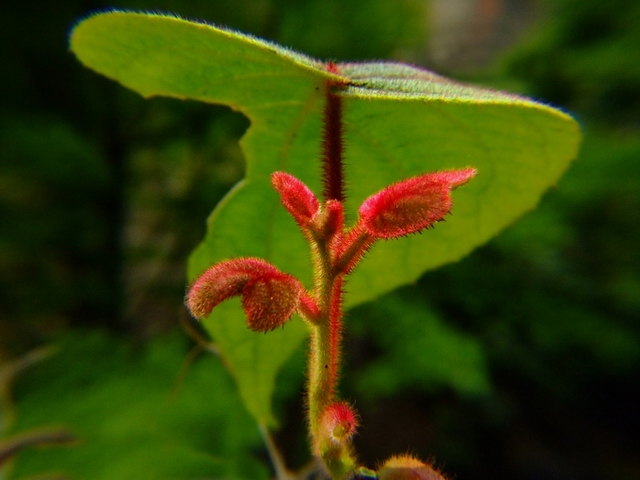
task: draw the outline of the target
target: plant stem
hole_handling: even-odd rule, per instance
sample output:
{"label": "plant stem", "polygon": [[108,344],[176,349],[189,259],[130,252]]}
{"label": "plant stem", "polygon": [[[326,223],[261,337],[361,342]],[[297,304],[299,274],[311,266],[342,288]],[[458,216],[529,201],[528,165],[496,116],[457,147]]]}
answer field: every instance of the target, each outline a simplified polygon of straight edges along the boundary
{"label": "plant stem", "polygon": [[332,268],[329,250],[329,240],[325,237],[316,237],[311,240],[314,263],[315,290],[314,294],[320,313],[318,321],[311,325],[308,396],[311,433],[314,438],[318,437],[317,431],[322,413],[327,406],[334,401],[337,380],[341,323],[340,313],[341,281],[337,281],[337,277]]}
{"label": "plant stem", "polygon": [[[344,84],[332,80],[325,83],[326,99],[323,122],[322,157],[325,209],[326,214],[319,217],[319,223],[314,225],[313,234],[309,235],[314,262],[315,289],[314,295],[320,313],[315,322],[309,322],[311,330],[307,394],[308,398],[309,425],[315,455],[321,458],[332,479],[342,479],[349,475],[356,467],[350,439],[336,440],[323,424],[323,415],[336,401],[336,393],[339,371],[340,349],[342,330],[342,289],[345,272],[334,265],[331,249],[332,240],[343,234],[342,217],[342,206],[339,212],[331,207],[332,200],[343,204],[345,197],[344,186],[342,100],[337,91]],[[339,74],[337,66],[330,62],[326,67],[330,73]]]}
{"label": "plant stem", "polygon": [[327,406],[335,402],[335,395],[338,377],[341,332],[342,328],[340,303],[341,299],[341,279],[331,278],[321,284],[318,298],[320,303],[321,315],[320,321],[311,328],[311,337],[309,375],[309,384],[308,388],[310,421],[313,436],[318,437],[317,429],[320,422],[320,417]]}
{"label": "plant stem", "polygon": [[259,422],[259,429],[262,436],[270,458],[275,471],[277,480],[297,480],[298,476],[294,473],[288,470],[281,453],[277,447],[267,427],[263,424]]}
{"label": "plant stem", "polygon": [[322,163],[324,187],[323,194],[325,200],[337,200],[343,203],[345,198],[344,185],[343,158],[344,149],[343,136],[342,111],[342,99],[336,91],[342,84],[332,81],[328,81],[325,86],[326,92],[326,100],[324,112],[323,125],[322,151],[323,155]]}
{"label": "plant stem", "polygon": [[336,394],[339,372],[340,351],[342,332],[342,290],[344,273],[333,266],[329,249],[330,240],[316,238],[312,240],[313,248],[316,286],[314,294],[320,311],[318,321],[310,324],[311,329],[308,386],[309,427],[313,442],[314,454],[320,457],[333,479],[343,479],[356,468],[355,458],[350,440],[346,439],[336,442],[325,429],[322,418],[329,407],[337,402]]}
{"label": "plant stem", "polygon": [[[316,439],[320,417],[327,406],[334,401],[338,372],[341,326],[342,274],[333,268],[330,251],[330,240],[327,236],[327,222],[332,222],[328,215],[323,220],[324,225],[317,225],[317,232],[324,232],[320,235],[310,238],[314,260],[315,296],[320,312],[320,318],[311,328],[311,337],[308,394],[311,434]],[[324,188],[323,192],[325,203],[330,200],[344,201],[342,106],[342,99],[334,90],[340,85],[331,79],[325,83],[326,100],[323,120],[322,161]],[[327,71],[335,74],[339,73],[336,64],[331,62],[327,64]]]}
{"label": "plant stem", "polygon": [[331,439],[328,432],[320,430],[327,427],[322,422],[323,414],[329,406],[337,402],[336,393],[339,371],[340,349],[342,330],[341,306],[342,286],[342,275],[327,276],[321,287],[319,299],[321,304],[321,320],[311,328],[310,356],[308,394],[310,431],[312,436],[315,454],[321,458],[332,479],[343,479],[357,467],[351,442],[348,438],[338,442]]}

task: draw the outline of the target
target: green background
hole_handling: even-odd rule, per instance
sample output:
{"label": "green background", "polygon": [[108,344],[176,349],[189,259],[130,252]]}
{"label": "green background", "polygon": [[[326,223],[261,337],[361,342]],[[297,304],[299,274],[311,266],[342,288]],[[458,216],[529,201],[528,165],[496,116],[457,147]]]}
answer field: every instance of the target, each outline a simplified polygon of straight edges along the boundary
{"label": "green background", "polygon": [[[237,142],[249,123],[226,108],[164,99],[145,100],[81,67],[67,50],[67,31],[74,20],[103,5],[96,2],[33,2],[0,8],[3,69],[0,93],[0,358],[3,366],[37,345],[58,344],[58,353],[16,377],[11,402],[3,402],[4,435],[50,424],[66,425],[83,440],[76,446],[26,451],[17,458],[11,478],[46,472],[67,472],[74,478],[256,478],[267,477],[270,468],[255,425],[241,407],[237,391],[219,360],[202,354],[181,378],[180,368],[192,344],[176,325],[187,316],[181,306],[185,288],[185,260],[204,234],[204,221],[215,203],[243,174],[244,164]],[[456,78],[528,94],[576,113],[586,132],[581,157],[535,211],[461,262],[425,275],[415,284],[349,312],[342,395],[356,402],[364,427],[357,438],[358,450],[368,464],[408,450],[435,462],[457,478],[632,478],[640,476],[637,431],[640,290],[638,244],[639,237],[640,69],[633,56],[640,46],[640,9],[632,2],[597,3],[565,1],[539,5],[540,21],[509,50],[484,67],[441,72]],[[246,1],[230,2],[123,2],[116,6],[174,11],[191,18],[203,18],[274,40],[319,58],[350,60],[391,58],[428,64],[425,4],[415,1]],[[301,400],[304,353],[300,349],[278,379],[276,412],[282,426],[276,437],[291,467],[300,467],[307,459]]]}

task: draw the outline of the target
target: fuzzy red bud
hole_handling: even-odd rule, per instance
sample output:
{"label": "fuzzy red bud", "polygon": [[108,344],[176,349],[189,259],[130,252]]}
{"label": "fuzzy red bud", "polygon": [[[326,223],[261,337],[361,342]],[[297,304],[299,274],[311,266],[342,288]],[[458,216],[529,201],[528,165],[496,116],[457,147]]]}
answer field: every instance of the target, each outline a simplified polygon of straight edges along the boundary
{"label": "fuzzy red bud", "polygon": [[209,314],[213,308],[226,299],[238,295],[242,295],[242,304],[246,314],[249,328],[256,331],[269,331],[283,324],[291,317],[298,307],[299,299],[303,289],[299,281],[290,275],[281,272],[274,266],[263,260],[255,258],[239,258],[218,263],[207,270],[196,280],[187,294],[186,305],[196,318],[202,318]]}
{"label": "fuzzy red bud", "polygon": [[422,462],[408,455],[401,455],[392,457],[386,461],[382,467],[377,473],[378,480],[447,480],[443,476],[429,465]]}
{"label": "fuzzy red bud", "polygon": [[329,200],[323,204],[322,208],[314,218],[313,229],[318,237],[327,240],[335,240],[336,236],[342,232],[344,220],[344,208],[341,202],[337,200]]}
{"label": "fuzzy red bud", "polygon": [[305,184],[295,177],[287,173],[281,172],[274,172],[271,177],[272,184],[274,188],[280,195],[282,203],[285,208],[293,217],[298,224],[302,227],[307,227],[311,222],[313,218],[319,210],[319,203],[315,195]]}
{"label": "fuzzy red bud", "polygon": [[365,230],[375,237],[387,239],[399,237],[420,231],[431,226],[436,222],[442,220],[451,208],[451,198],[450,193],[452,189],[469,181],[476,173],[476,169],[468,169],[437,172],[422,175],[398,182],[384,189],[365,200],[359,209],[360,221]]}
{"label": "fuzzy red bud", "polygon": [[354,434],[357,427],[357,421],[355,413],[349,405],[343,402],[340,402],[328,405],[322,414],[320,421],[320,427],[324,436],[335,443],[340,443],[351,438]]}

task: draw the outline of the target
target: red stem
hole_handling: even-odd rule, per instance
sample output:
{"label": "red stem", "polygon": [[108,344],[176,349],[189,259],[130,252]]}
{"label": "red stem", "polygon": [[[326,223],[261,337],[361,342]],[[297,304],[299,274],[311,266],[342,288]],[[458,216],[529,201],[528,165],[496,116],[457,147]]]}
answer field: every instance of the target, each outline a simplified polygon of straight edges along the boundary
{"label": "red stem", "polygon": [[332,395],[335,395],[339,373],[340,356],[340,352],[342,332],[342,290],[343,278],[340,276],[335,279],[331,293],[329,319],[329,336],[330,358],[329,372]]}
{"label": "red stem", "polygon": [[[322,152],[323,156],[323,181],[324,185],[323,194],[325,200],[336,200],[343,202],[345,198],[344,187],[343,157],[344,151],[342,115],[342,99],[337,92],[340,87],[344,86],[344,82],[333,80],[328,80],[325,85],[326,99],[323,122]],[[331,62],[327,65],[327,70],[331,73],[338,74],[339,70],[335,63]]]}

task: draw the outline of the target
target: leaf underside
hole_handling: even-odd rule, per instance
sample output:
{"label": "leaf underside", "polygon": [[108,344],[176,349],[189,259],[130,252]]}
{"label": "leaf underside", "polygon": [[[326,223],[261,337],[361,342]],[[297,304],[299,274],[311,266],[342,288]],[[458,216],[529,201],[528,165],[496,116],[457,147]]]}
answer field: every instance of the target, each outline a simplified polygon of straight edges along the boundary
{"label": "leaf underside", "polygon": [[[79,23],[71,34],[71,48],[84,65],[147,97],[164,96],[227,105],[249,117],[251,125],[241,142],[247,163],[246,176],[211,213],[206,237],[188,261],[191,280],[215,262],[232,257],[255,256],[268,260],[282,270],[295,275],[310,287],[311,272],[309,251],[292,218],[283,210],[268,178],[273,171],[286,170],[320,193],[320,143],[325,81],[332,79],[348,83],[339,93],[343,96],[348,219],[354,220],[358,205],[368,196],[396,181],[425,172],[473,166],[480,172],[471,183],[454,192],[453,216],[426,233],[376,245],[348,280],[346,308],[362,303],[418,278],[423,272],[461,258],[536,205],[544,191],[555,183],[576,155],[581,137],[575,120],[558,110],[515,95],[463,85],[418,68],[392,63],[338,64],[339,76],[327,72],[324,63],[268,42],[229,30],[165,15],[113,11],[92,16]],[[239,301],[218,306],[205,323],[234,373],[247,408],[261,423],[274,424],[270,401],[277,371],[306,336],[302,321],[289,322],[286,327],[263,336],[247,330]]]}

